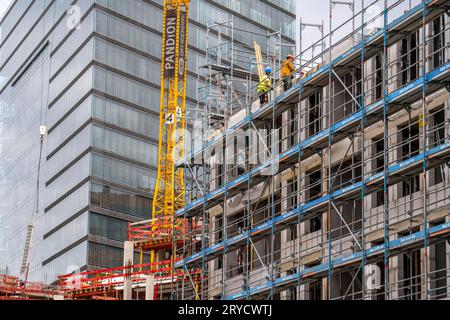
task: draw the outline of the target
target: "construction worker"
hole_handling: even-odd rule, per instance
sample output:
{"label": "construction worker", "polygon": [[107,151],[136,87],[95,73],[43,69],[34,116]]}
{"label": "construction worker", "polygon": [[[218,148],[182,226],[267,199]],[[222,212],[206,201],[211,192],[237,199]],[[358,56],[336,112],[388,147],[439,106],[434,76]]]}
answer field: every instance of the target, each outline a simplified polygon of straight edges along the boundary
{"label": "construction worker", "polygon": [[289,90],[292,86],[292,80],[294,77],[294,71],[295,69],[293,64],[294,58],[292,55],[288,55],[285,61],[283,61],[281,70],[281,74],[283,82],[283,86],[285,91]]}
{"label": "construction worker", "polygon": [[272,72],[272,68],[268,67],[264,69],[265,75],[265,76],[262,81],[258,84],[257,90],[260,98],[260,102],[261,106],[265,104],[264,103],[268,102],[268,92],[270,91],[271,87],[271,81],[270,77]]}

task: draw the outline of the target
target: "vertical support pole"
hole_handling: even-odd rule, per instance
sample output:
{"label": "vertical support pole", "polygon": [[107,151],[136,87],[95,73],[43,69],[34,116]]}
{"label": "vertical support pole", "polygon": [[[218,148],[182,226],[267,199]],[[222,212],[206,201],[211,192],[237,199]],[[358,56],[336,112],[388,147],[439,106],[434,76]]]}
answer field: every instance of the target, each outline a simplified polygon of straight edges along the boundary
{"label": "vertical support pole", "polygon": [[[227,259],[227,237],[228,239],[227,230],[227,226],[228,222],[227,215],[227,201],[229,193],[228,191],[225,191],[223,203],[223,239],[224,243],[223,248],[223,257],[222,288],[222,296],[224,297],[226,293],[226,281]],[[230,158],[227,153],[231,149],[226,147],[223,154],[224,164],[224,181],[225,185],[230,182],[230,178],[228,174],[228,169],[227,162]],[[233,111],[233,107],[230,103],[231,101],[230,97],[228,93],[228,81],[226,81],[227,89],[226,87],[225,102],[225,106],[231,110],[225,110],[225,122],[228,122],[228,114],[232,115]],[[228,146],[228,141],[229,137],[228,132],[225,127],[225,132],[224,136],[225,142],[225,146]]]}
{"label": "vertical support pole", "polygon": [[[209,217],[207,217],[206,207],[206,203],[204,201],[202,208],[202,226],[201,249],[203,252],[208,245],[205,240],[212,238],[206,236],[209,231],[207,228],[210,224]],[[205,277],[205,273],[207,275],[208,270],[208,266],[206,262],[205,255],[202,255],[201,274],[201,287],[200,294],[197,290],[197,296],[200,296],[200,299],[204,299],[204,293],[205,281],[208,281],[208,277]],[[206,176],[205,171],[203,175],[204,184],[206,187]],[[196,237],[195,230],[191,236]],[[206,164],[203,162],[203,167],[206,168]],[[192,289],[196,292],[196,287]],[[198,276],[194,275],[194,279]],[[205,157],[202,157],[204,161]]]}
{"label": "vertical support pole", "polygon": [[[247,298],[249,297],[249,287],[250,271],[251,257],[250,259],[252,249],[249,237],[251,236],[250,231],[252,227],[251,223],[252,217],[251,218],[252,212],[251,198],[250,191],[251,187],[250,180],[247,180],[247,195],[246,214],[244,228],[243,227],[244,232],[247,232],[246,236],[245,253],[246,262],[245,267],[244,281],[244,285],[243,289]],[[252,142],[251,139],[252,136],[251,131],[252,130],[250,122],[248,124],[248,141],[249,143],[247,147],[249,148],[247,162],[246,170],[250,176],[251,173],[251,156],[250,151]],[[251,111],[252,99],[248,99],[248,104],[247,106],[249,115]],[[251,91],[251,77],[249,77],[249,83],[248,87]],[[251,70],[252,66],[251,61],[249,70],[251,75]]]}
{"label": "vertical support pole", "polygon": [[[281,69],[282,59],[282,52],[283,46],[282,42],[283,38],[282,40],[281,26],[280,29],[278,32],[278,39],[280,46],[279,44],[278,51],[278,55],[279,53],[278,60],[278,64],[276,64],[276,66],[275,70],[279,70]],[[281,80],[281,77],[280,78]]]}
{"label": "vertical support pole", "polygon": [[326,45],[325,40],[325,32],[324,27],[325,29],[324,20],[322,20],[321,36],[322,40],[322,55],[321,53],[322,61],[321,60],[322,64],[324,60],[324,54]]}
{"label": "vertical support pole", "polygon": [[353,0],[352,3],[351,8],[352,6],[352,27],[353,41],[353,45],[355,45],[355,35],[356,37],[355,28],[355,0]]}
{"label": "vertical support pole", "polygon": [[269,299],[273,301],[274,291],[274,262],[275,240],[276,239],[275,232],[275,217],[276,213],[275,198],[275,174],[274,167],[279,165],[273,163],[276,157],[279,152],[278,148],[280,144],[279,143],[278,139],[281,139],[281,137],[277,130],[276,125],[276,117],[275,113],[276,107],[276,99],[273,99],[272,108],[272,128],[270,136],[271,136],[271,154],[272,158],[270,191],[271,195],[271,217],[272,221],[270,238],[271,242],[270,259],[270,265],[271,265],[269,274],[270,278],[269,280],[271,284],[270,287],[270,292]]}
{"label": "vertical support pole", "polygon": [[[301,169],[302,167],[302,149],[303,148],[299,147],[298,156],[298,167],[297,190],[299,190],[298,201],[297,200],[298,205],[297,228],[297,247],[298,245],[297,254],[297,266],[296,271],[298,275],[297,282],[297,289],[298,293],[297,297],[299,297],[302,280],[300,267],[301,265],[301,208],[304,201],[303,196],[302,181],[302,177],[303,173]],[[301,143],[303,127],[302,126],[302,121],[303,119],[301,106],[302,94],[302,66],[303,48],[302,44],[303,38],[302,36],[303,28],[302,18],[300,18],[299,27],[299,62],[300,60],[299,66],[300,74],[299,81],[300,85],[299,92],[298,115],[298,139],[297,143]],[[294,253],[295,251],[295,244],[293,241],[294,245]]]}
{"label": "vertical support pole", "polygon": [[[328,138],[328,188],[327,192],[329,196],[331,196],[331,187],[332,189],[331,176],[332,172],[331,167],[331,154],[332,134],[331,130],[332,122],[332,113],[333,109],[332,98],[332,18],[333,2],[334,1],[330,0],[329,5],[329,61],[328,84],[328,129],[329,133]],[[332,199],[329,197],[328,204],[328,217],[327,219],[328,237],[328,300],[331,300],[331,296],[332,268],[332,252],[331,247],[332,243],[331,238],[331,225],[332,207],[331,203]]]}
{"label": "vertical support pole", "polygon": [[[366,121],[365,98],[364,100],[365,92],[364,84],[365,72],[364,68],[365,58],[365,21],[364,17],[365,11],[365,0],[361,0],[361,58],[360,62],[361,70],[360,75],[361,87],[360,92],[361,96],[359,102],[362,112],[361,135],[361,179],[362,183],[361,194],[361,235],[362,257],[361,264],[362,286],[362,299],[365,299],[366,288],[365,273],[365,261],[366,257],[365,250],[365,195],[366,188],[365,179],[365,125]],[[356,4],[353,1],[353,7]]]}
{"label": "vertical support pole", "polygon": [[[226,293],[226,281],[227,259],[227,249],[226,245],[227,239],[227,217],[226,202],[228,191],[225,191],[224,198],[222,204],[223,208],[222,212],[222,221],[223,237],[222,241],[224,242],[222,253],[223,251],[222,274],[222,297],[225,297]],[[227,159],[226,150],[229,148],[225,148],[224,155],[224,180],[225,184],[228,183],[228,173],[227,175],[228,169],[226,163]],[[225,141],[225,145],[227,145],[227,141],[228,137],[227,131],[226,130],[224,135]]]}
{"label": "vertical support pole", "polygon": [[300,16],[299,23],[299,52],[300,50],[298,57],[299,55],[299,60],[298,65],[299,63],[300,77],[300,82],[301,80],[302,62],[302,46],[303,36],[302,38],[303,24],[302,19]]}
{"label": "vertical support pole", "polygon": [[427,158],[426,156],[427,146],[428,122],[426,108],[426,87],[427,83],[426,76],[426,50],[427,46],[426,35],[426,21],[427,5],[425,0],[422,0],[422,39],[423,43],[422,56],[422,118],[423,140],[423,152],[422,171],[423,184],[422,186],[423,190],[424,222],[423,226],[424,240],[424,263],[425,299],[429,299],[430,287],[429,289],[428,268],[428,228],[427,214],[428,200]]}
{"label": "vertical support pole", "polygon": [[389,300],[389,226],[389,212],[388,204],[389,200],[388,183],[388,163],[389,155],[388,151],[389,149],[388,142],[389,144],[388,133],[388,118],[387,114],[388,100],[388,83],[387,64],[388,66],[387,57],[387,28],[388,24],[387,15],[387,6],[388,8],[387,0],[384,0],[383,21],[383,87],[383,110],[384,132],[384,176],[383,180],[384,200],[383,208],[384,210],[384,241],[385,245],[384,254],[385,289],[385,300]]}

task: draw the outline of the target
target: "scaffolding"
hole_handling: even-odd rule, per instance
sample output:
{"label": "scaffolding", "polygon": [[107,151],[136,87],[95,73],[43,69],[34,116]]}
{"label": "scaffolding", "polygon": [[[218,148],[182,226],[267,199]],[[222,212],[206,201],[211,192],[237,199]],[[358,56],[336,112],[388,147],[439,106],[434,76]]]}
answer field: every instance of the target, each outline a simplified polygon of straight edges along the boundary
{"label": "scaffolding", "polygon": [[[258,66],[270,67],[274,70],[280,70],[283,48],[288,48],[287,52],[291,53],[293,45],[282,43],[281,31],[261,33],[236,28],[232,19],[211,24],[207,26],[206,39],[207,48],[206,52],[205,63],[199,67],[198,107],[190,112],[193,131],[189,143],[185,148],[188,155],[202,150],[210,141],[226,133],[230,126],[229,119],[245,113],[250,103],[256,99],[257,95],[253,88],[259,81]],[[210,181],[209,177],[214,174],[215,169],[204,165],[204,161],[222,162],[219,153],[215,159],[213,154],[211,159],[201,157],[201,161],[177,163],[180,167],[184,167],[187,173],[186,190],[186,201],[190,203],[204,197],[205,191],[215,187],[215,183]],[[208,219],[201,215],[186,217],[184,221],[191,221],[190,230],[194,230],[201,241],[194,243],[188,240],[197,237],[187,231],[182,245],[177,245],[177,256],[185,257],[194,254],[207,245],[208,239],[204,238],[210,225]],[[198,282],[179,282],[180,286],[174,292],[173,299],[203,298],[200,293],[204,291],[204,285],[208,277],[207,270],[199,268],[202,272]],[[263,44],[262,61],[258,62],[255,56],[254,48],[247,46],[238,40],[244,36],[249,44],[253,42]],[[280,78],[276,75],[272,75],[273,83]],[[195,225],[201,225],[200,229],[191,228]],[[181,269],[187,271],[187,267]]]}
{"label": "scaffolding", "polygon": [[[208,83],[204,104],[199,106],[190,144],[186,146],[186,158],[177,165],[186,169],[186,198],[184,208],[177,211],[176,216],[192,224],[181,242],[173,243],[180,260],[174,263],[176,269],[189,273],[202,270],[196,281],[181,281],[171,297],[181,299],[444,299],[450,297],[450,170],[450,26],[448,1],[364,0],[361,5],[346,1],[330,1],[329,31],[325,34],[324,24],[300,23],[300,36],[306,27],[317,27],[322,35],[319,40],[297,54],[300,69],[291,88],[284,92],[279,76],[275,71],[269,102],[260,107],[256,94],[257,81],[253,76],[254,61],[249,60],[247,72],[229,63],[224,68],[210,55],[221,45],[216,43],[207,49]],[[233,81],[216,81],[223,74],[233,75],[234,70],[247,76],[245,90],[234,90]],[[351,8],[351,17],[335,28],[333,11],[337,5]],[[233,45],[230,41],[226,62],[232,60]],[[279,70],[280,56],[272,61],[275,70]],[[274,55],[266,54],[267,64]]]}
{"label": "scaffolding", "polygon": [[60,300],[64,299],[64,292],[61,288],[54,286],[47,285],[42,283],[34,282],[29,282],[21,281],[18,277],[6,275],[0,275],[0,300]]}
{"label": "scaffolding", "polygon": [[[128,239],[124,244],[124,266],[84,271],[75,271],[71,273],[59,276],[58,285],[64,292],[67,299],[74,300],[163,300],[171,298],[173,289],[178,283],[187,281],[195,283],[199,282],[200,270],[192,269],[187,272],[183,270],[174,270],[173,265],[182,259],[168,253],[173,247],[181,247],[186,234],[196,237],[199,233],[199,226],[195,226],[193,230],[185,229],[185,225],[175,225],[172,217],[154,219],[128,224]],[[155,251],[165,252],[166,256],[158,255],[158,261],[151,261],[151,254]],[[187,239],[192,243],[199,242],[199,238]]]}

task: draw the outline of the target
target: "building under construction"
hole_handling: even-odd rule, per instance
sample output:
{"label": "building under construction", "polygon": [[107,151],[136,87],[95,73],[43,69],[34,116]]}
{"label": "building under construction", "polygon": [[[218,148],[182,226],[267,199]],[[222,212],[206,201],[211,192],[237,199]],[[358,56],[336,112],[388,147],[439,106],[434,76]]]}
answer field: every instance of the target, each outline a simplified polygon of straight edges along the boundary
{"label": "building under construction", "polygon": [[[203,122],[194,127],[191,150],[179,165],[186,169],[186,205],[175,214],[192,224],[192,233],[184,236],[182,246],[176,246],[180,260],[175,263],[175,270],[203,270],[194,281],[178,282],[173,299],[372,299],[448,299],[450,291],[450,179],[449,175],[450,145],[450,4],[446,1],[366,1],[359,10],[352,2],[330,1],[330,30],[324,30],[323,24],[301,23],[300,30],[318,28],[324,37],[298,54],[300,70],[291,89],[284,91],[275,73],[275,83],[269,102],[261,107],[256,92],[256,83],[249,78],[248,91],[240,95],[233,94],[232,81],[221,84],[222,91],[230,93],[219,98],[213,81],[197,118]],[[332,11],[340,5],[353,9],[346,22],[336,27]],[[217,59],[208,58],[209,71],[213,78],[230,71]],[[380,13],[368,16],[375,8],[381,8]]]}
{"label": "building under construction", "polygon": [[[168,149],[171,139],[161,139],[159,171],[164,168],[166,177],[177,173],[173,190],[167,182],[159,199],[177,200],[169,205],[162,200],[151,220],[128,224],[128,240],[124,246],[124,266],[60,276],[60,283],[67,299],[242,299],[325,300],[340,299],[395,300],[448,299],[450,290],[450,4],[444,0],[364,0],[360,3],[329,0],[330,17],[327,25],[300,21],[300,50],[296,57],[296,69],[292,88],[284,90],[279,74],[285,44],[279,33],[258,34],[266,43],[255,43],[255,58],[244,58],[232,40],[253,32],[233,27],[233,20],[220,21],[208,26],[206,36],[207,47],[203,75],[206,84],[198,88],[198,105],[187,118],[183,102],[181,111],[165,109],[179,105],[162,101],[179,97],[181,90],[172,95],[172,83],[186,85],[183,73],[175,72],[169,79],[162,76],[161,128],[172,135],[171,127],[185,126],[191,130]],[[263,66],[274,69],[268,103],[261,105],[256,91]],[[302,34],[314,28],[321,35],[316,42],[306,48],[302,47]],[[350,8],[348,19],[338,26],[333,15],[338,5]],[[187,13],[189,1],[181,1],[182,7],[176,7],[178,18]],[[169,158],[181,140],[183,147],[179,159]],[[161,167],[161,149],[165,152],[168,165]]]}

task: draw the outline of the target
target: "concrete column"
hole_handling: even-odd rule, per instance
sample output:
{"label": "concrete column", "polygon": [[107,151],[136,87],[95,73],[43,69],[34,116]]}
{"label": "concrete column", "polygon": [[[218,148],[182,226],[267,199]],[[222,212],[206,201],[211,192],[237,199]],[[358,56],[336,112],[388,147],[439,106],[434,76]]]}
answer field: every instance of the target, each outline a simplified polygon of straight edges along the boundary
{"label": "concrete column", "polygon": [[[432,23],[428,23],[426,27],[426,36],[428,40],[432,35],[433,34]],[[426,46],[426,51],[427,57],[434,51],[433,48],[433,41],[428,41],[427,45]],[[428,59],[427,63],[426,64],[426,71],[427,73],[431,71],[433,68],[433,59]]]}
{"label": "concrete column", "polygon": [[298,300],[307,300],[307,297],[305,295],[305,286],[307,285],[303,284],[301,285],[300,286],[299,291]]}
{"label": "concrete column", "polygon": [[[376,76],[371,74],[373,73],[375,69],[374,67],[375,63],[373,57],[372,59],[365,61],[364,66],[365,70],[364,74],[367,75],[364,77],[366,77],[364,81],[364,92],[366,92],[364,104],[367,106],[374,102],[374,92],[373,88],[375,84],[374,78]],[[371,76],[366,76],[369,75]]]}
{"label": "concrete column", "polygon": [[[401,71],[401,60],[398,59],[401,55],[401,42],[397,42],[388,48],[388,58],[390,63],[388,72],[390,80],[388,84],[388,92],[392,92],[400,88],[401,84],[401,74],[398,73]],[[394,62],[396,63],[391,63]]]}
{"label": "concrete column", "polygon": [[132,283],[131,279],[127,279],[129,278],[125,279],[124,280],[123,298],[123,300],[132,300]]}
{"label": "concrete column", "polygon": [[[388,164],[386,165],[391,165],[393,162],[398,160],[398,148],[393,148],[393,146],[398,146],[398,132],[396,127],[397,123],[395,122],[391,123],[391,121],[388,125],[388,133],[389,137],[388,139],[387,146],[390,150],[388,154]],[[396,205],[399,199],[399,189],[401,188],[401,184],[399,183],[390,186],[388,192],[389,190],[389,194],[388,205],[391,208]],[[390,210],[389,215],[392,216],[397,216],[397,210]]]}
{"label": "concrete column", "polygon": [[[124,266],[130,266],[134,264],[133,259],[134,261],[134,243],[130,241],[126,241],[124,244]],[[129,269],[125,269],[124,272],[124,280],[123,299],[126,300],[132,300],[132,282],[129,276],[129,273],[133,270]]]}
{"label": "concrete column", "polygon": [[[418,63],[417,67],[419,68],[418,73],[419,76],[422,76],[423,71],[422,68],[423,67],[422,62],[423,64],[422,60],[424,49],[425,51],[425,53],[429,52],[429,51],[424,45],[425,42],[423,38],[422,28],[420,28],[419,31],[418,40],[419,42],[418,43],[419,49]],[[425,32],[427,35],[427,26],[425,26]],[[425,66],[427,69],[427,66],[425,62]],[[424,72],[428,72],[427,70]]]}
{"label": "concrete column", "polygon": [[281,205],[281,210],[286,212],[288,203],[287,202],[288,192],[287,187],[288,189],[288,182],[289,172],[287,175],[286,173],[280,177],[282,178],[280,182],[281,186],[281,200],[282,198]]}
{"label": "concrete column", "polygon": [[[322,126],[321,130],[323,130],[328,127],[328,116],[332,115],[324,116],[328,114],[328,109],[329,103],[328,99],[332,96],[332,92],[329,84],[328,84],[322,88],[322,96],[321,103],[320,107],[322,111],[322,119],[321,117]],[[325,104],[324,101],[328,101]],[[333,111],[334,110],[330,111],[333,112]],[[334,107],[333,105],[332,108]]]}
{"label": "concrete column", "polygon": [[145,291],[145,300],[154,300],[154,290],[155,280],[154,275],[148,275],[146,276]]}
{"label": "concrete column", "polygon": [[329,300],[332,298],[328,296],[328,277],[324,277],[323,279],[322,277],[322,300]]}

